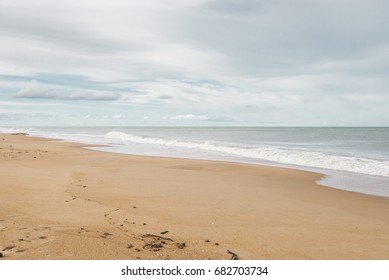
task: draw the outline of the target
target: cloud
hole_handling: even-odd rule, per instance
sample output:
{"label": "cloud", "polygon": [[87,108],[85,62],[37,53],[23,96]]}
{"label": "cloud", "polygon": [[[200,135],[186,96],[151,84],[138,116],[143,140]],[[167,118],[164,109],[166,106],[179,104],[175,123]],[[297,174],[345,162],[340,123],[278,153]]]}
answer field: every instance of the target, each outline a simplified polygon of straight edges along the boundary
{"label": "cloud", "polygon": [[118,100],[121,96],[120,94],[108,92],[102,92],[89,90],[69,92],[70,93],[60,93],[59,91],[51,89],[46,86],[39,83],[35,80],[31,80],[28,84],[21,88],[13,97],[22,98],[47,99],[72,100],[102,100]]}
{"label": "cloud", "polygon": [[126,117],[126,115],[118,114],[119,115],[114,115],[114,117],[112,118],[117,119],[125,119]]}
{"label": "cloud", "polygon": [[57,99],[61,96],[60,95],[57,91],[52,90],[45,86],[40,84],[35,80],[31,80],[28,84],[21,88],[14,96],[20,98],[34,98],[53,99]]}
{"label": "cloud", "polygon": [[107,92],[102,92],[87,90],[83,91],[80,91],[74,92],[64,96],[62,96],[58,99],[83,100],[116,100],[120,98],[121,96],[120,94]]}
{"label": "cloud", "polygon": [[161,119],[166,120],[170,120],[189,121],[232,121],[232,119],[228,117],[211,117],[203,115],[198,115],[188,114],[186,115],[167,116],[165,116]]}
{"label": "cloud", "polygon": [[[73,0],[65,1],[59,6],[52,1],[38,0],[33,3],[26,0],[14,1],[6,0],[0,2],[0,88],[2,101],[9,101],[8,97],[15,91],[15,97],[31,99],[50,99],[60,105],[60,100],[109,101],[112,106],[122,107],[118,110],[100,107],[88,110],[78,109],[77,115],[93,114],[100,115],[93,110],[107,110],[109,116],[125,112],[132,121],[135,115],[149,114],[150,120],[161,120],[161,116],[185,116],[181,112],[192,112],[196,114],[192,121],[205,122],[204,118],[215,119],[210,115],[230,116],[235,119],[259,124],[273,122],[296,125],[328,123],[338,124],[338,120],[350,123],[385,125],[389,122],[389,109],[383,105],[389,90],[389,18],[387,14],[389,2],[380,0],[363,1],[341,0],[316,1],[306,0],[287,1],[229,0],[169,0],[129,1],[113,0],[109,1]],[[351,109],[358,107],[363,108],[366,122],[360,122],[360,113]],[[78,102],[62,102],[63,106],[76,105]],[[47,106],[47,110],[57,111],[58,107]],[[40,100],[34,101],[30,104],[40,104]],[[88,101],[78,105],[89,106]],[[180,117],[175,121],[186,121]]]}
{"label": "cloud", "polygon": [[82,116],[86,119],[126,119],[127,117],[128,116],[121,114],[117,114],[112,116],[104,115],[100,115],[89,114]]}
{"label": "cloud", "polygon": [[209,117],[203,115],[199,115],[188,114],[186,115],[167,116],[164,116],[163,119],[166,120],[192,120],[190,121],[196,120],[205,121],[209,120]]}
{"label": "cloud", "polygon": [[209,121],[222,122],[233,122],[234,120],[234,119],[230,117],[220,116],[212,116],[214,117],[210,117],[209,120]]}

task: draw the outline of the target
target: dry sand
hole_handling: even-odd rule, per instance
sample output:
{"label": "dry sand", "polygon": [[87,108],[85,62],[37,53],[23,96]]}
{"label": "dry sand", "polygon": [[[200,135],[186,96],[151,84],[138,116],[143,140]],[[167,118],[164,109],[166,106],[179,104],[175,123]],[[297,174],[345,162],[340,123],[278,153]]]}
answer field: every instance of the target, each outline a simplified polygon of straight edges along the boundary
{"label": "dry sand", "polygon": [[18,135],[0,135],[0,251],[5,259],[231,259],[228,249],[243,259],[389,259],[389,199],[369,196],[319,186],[314,183],[322,175],[313,173],[287,169],[220,162],[121,155],[87,150],[80,145]]}

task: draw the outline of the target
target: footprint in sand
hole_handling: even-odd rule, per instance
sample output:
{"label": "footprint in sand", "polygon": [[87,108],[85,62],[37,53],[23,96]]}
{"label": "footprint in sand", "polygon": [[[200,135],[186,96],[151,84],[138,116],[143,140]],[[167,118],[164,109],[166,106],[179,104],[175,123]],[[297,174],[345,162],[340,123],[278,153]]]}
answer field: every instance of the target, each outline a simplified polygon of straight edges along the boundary
{"label": "footprint in sand", "polygon": [[9,251],[15,248],[17,246],[13,245],[10,245],[6,247],[2,250],[5,251]]}
{"label": "footprint in sand", "polygon": [[[1,251],[6,252],[8,252],[12,254],[13,253],[20,253],[24,252],[28,250],[27,248],[18,247],[14,245],[10,245],[6,247]],[[4,254],[2,253],[0,253],[0,257],[4,257]]]}
{"label": "footprint in sand", "polygon": [[113,235],[110,233],[106,232],[101,235],[99,236],[103,238],[108,238],[106,237]]}

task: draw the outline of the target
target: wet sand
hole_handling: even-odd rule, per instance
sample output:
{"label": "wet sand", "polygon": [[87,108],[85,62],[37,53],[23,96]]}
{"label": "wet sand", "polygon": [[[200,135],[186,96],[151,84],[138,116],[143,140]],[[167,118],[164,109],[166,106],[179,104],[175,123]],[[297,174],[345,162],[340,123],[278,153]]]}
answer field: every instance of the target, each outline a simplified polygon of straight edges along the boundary
{"label": "wet sand", "polygon": [[389,199],[370,196],[323,187],[314,183],[323,175],[314,173],[288,169],[223,162],[121,155],[84,149],[84,145],[23,136],[1,134],[0,139],[0,249],[4,259],[231,259],[233,252],[241,259],[389,259]]}

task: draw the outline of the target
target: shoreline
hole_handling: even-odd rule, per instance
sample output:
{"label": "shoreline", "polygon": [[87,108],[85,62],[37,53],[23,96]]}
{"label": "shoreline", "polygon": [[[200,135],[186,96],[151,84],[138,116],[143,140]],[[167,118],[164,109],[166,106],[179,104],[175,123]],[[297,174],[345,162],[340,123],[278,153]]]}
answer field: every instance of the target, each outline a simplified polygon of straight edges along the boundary
{"label": "shoreline", "polygon": [[389,259],[389,199],[339,190],[316,184],[322,175],[316,173],[291,169],[227,162],[127,155],[101,152],[83,147],[97,146],[66,142],[55,142],[50,139],[0,134],[0,171],[1,175],[0,194],[5,202],[1,207],[0,228],[0,250],[7,259],[231,259],[228,249],[243,259]]}
{"label": "shoreline", "polygon": [[[259,166],[269,166],[299,170],[323,174],[323,178],[315,183],[332,188],[365,194],[389,198],[389,177],[381,174],[389,175],[383,171],[388,167],[385,162],[380,162],[379,157],[373,159],[356,154],[350,157],[342,153],[334,154],[335,158],[331,159],[331,165],[327,166],[332,153],[326,154],[317,149],[318,155],[313,151],[304,151],[312,154],[310,158],[319,160],[313,160],[306,158],[306,162],[295,162],[288,160],[271,160],[271,154],[266,154],[258,158],[254,155],[236,156],[243,151],[231,151],[213,152],[214,146],[208,154],[208,148],[201,146],[207,142],[194,140],[191,144],[200,146],[196,148],[190,148],[182,137],[178,136],[181,132],[175,131],[177,137],[163,136],[160,132],[156,134],[148,129],[132,132],[124,130],[120,130],[118,135],[111,135],[107,138],[113,141],[105,139],[108,134],[116,132],[114,128],[95,128],[85,134],[76,128],[69,128],[62,131],[46,129],[41,130],[32,128],[28,129],[7,129],[10,131],[3,133],[20,132],[26,132],[32,137],[54,138],[63,141],[81,143],[103,147],[93,147],[89,149],[94,150],[131,155],[192,159],[253,164]],[[175,139],[186,147],[180,152],[174,148],[177,144],[171,143],[167,139]],[[288,157],[288,149],[282,149],[282,155]],[[292,159],[299,151],[292,149]],[[218,136],[214,135],[210,139],[217,141]],[[124,138],[123,143],[114,141]],[[228,150],[229,145],[221,146]],[[276,146],[273,152],[278,153]],[[305,157],[304,153],[298,156]],[[324,163],[322,160],[321,156],[324,156]],[[360,167],[367,170],[361,171]],[[375,161],[376,167],[371,160]],[[369,171],[372,167],[374,171]],[[68,134],[69,130],[73,133]],[[249,133],[257,133],[252,131]]]}
{"label": "shoreline", "polygon": [[[151,155],[135,154],[130,152],[116,151],[115,146],[105,145],[99,145],[85,144],[91,146],[86,147],[86,149],[94,151],[134,156],[140,156],[162,158],[192,160],[207,161],[225,163],[231,163],[262,167],[262,166],[285,169],[295,170],[318,174],[322,176],[314,183],[320,186],[359,194],[385,198],[389,199],[389,193],[380,189],[380,184],[389,183],[389,178],[381,176],[358,173],[349,171],[328,169],[299,165],[287,164],[275,162],[258,162],[246,160],[242,160],[202,158],[183,157],[159,155]],[[62,139],[59,140],[62,141],[72,143],[81,143],[79,142],[72,142]],[[370,185],[368,190],[361,186],[364,185]],[[373,186],[379,185],[377,189],[371,189]]]}

